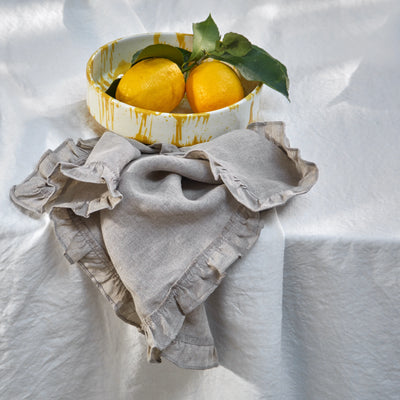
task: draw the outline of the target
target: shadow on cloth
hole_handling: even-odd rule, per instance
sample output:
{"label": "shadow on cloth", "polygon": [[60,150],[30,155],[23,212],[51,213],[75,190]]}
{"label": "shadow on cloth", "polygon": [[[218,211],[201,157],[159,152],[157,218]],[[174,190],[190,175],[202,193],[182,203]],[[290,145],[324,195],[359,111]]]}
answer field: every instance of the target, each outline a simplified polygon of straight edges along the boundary
{"label": "shadow on cloth", "polygon": [[[400,33],[400,12],[398,11],[389,16],[385,23],[382,27],[366,36],[365,45],[361,62],[351,76],[347,87],[335,98],[330,102],[330,106],[336,105],[344,102],[369,109],[377,109],[386,110],[397,109],[400,102],[400,94],[397,89],[392,83],[398,81],[399,77],[400,59],[398,52],[398,40]],[[392,67],[397,64],[396,68]]]}

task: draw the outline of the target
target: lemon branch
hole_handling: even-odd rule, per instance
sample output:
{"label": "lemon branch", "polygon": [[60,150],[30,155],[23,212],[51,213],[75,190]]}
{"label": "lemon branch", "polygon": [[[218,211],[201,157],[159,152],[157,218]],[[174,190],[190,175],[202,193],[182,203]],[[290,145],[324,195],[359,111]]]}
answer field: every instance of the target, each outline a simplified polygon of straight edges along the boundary
{"label": "lemon branch", "polygon": [[236,67],[245,79],[262,82],[273,89],[279,92],[289,99],[289,80],[286,67],[262,48],[252,44],[245,36],[232,32],[225,34],[222,40],[217,26],[213,20],[210,14],[206,20],[198,23],[193,23],[193,50],[188,62],[196,64],[209,57],[226,62]]}
{"label": "lemon branch", "polygon": [[[171,60],[177,64],[181,69],[186,77],[191,69],[206,59],[211,58],[228,63],[235,67],[242,75],[246,79],[252,81],[258,81],[263,83],[282,94],[289,100],[289,80],[286,67],[280,62],[263,49],[253,44],[245,36],[232,32],[226,33],[222,39],[218,28],[210,14],[207,19],[201,22],[192,24],[193,32],[193,42],[192,51],[166,44],[157,44],[148,46],[136,52],[132,57],[131,64],[133,65],[147,58],[166,58]],[[114,81],[107,93],[112,96],[114,92]]]}

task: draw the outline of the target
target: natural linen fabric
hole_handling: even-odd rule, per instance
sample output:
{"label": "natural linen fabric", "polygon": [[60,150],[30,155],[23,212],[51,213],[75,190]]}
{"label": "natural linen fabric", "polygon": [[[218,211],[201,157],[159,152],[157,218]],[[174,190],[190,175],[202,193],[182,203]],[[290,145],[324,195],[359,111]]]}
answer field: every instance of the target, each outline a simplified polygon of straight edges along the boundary
{"label": "natural linen fabric", "polygon": [[101,138],[77,141],[67,140],[54,151],[49,151],[44,154],[34,172],[22,183],[11,188],[12,201],[36,216],[48,211],[53,221],[56,235],[64,250],[65,257],[82,268],[112,305],[117,315],[125,321],[136,326],[146,335],[149,361],[160,361],[163,356],[182,368],[203,369],[217,366],[218,360],[204,306],[204,302],[220,283],[230,265],[249,250],[257,239],[262,226],[259,212],[285,203],[291,197],[308,191],[317,180],[317,167],[301,159],[297,150],[290,148],[285,136],[283,123],[277,122],[251,124],[247,129],[233,131],[209,142],[183,148],[162,144],[148,146],[106,131]]}

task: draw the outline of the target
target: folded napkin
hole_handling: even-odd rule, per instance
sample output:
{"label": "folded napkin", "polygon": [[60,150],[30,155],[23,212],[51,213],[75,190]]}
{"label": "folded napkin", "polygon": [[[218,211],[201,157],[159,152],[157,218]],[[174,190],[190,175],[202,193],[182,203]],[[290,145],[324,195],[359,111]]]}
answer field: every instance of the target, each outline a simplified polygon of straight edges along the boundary
{"label": "folded napkin", "polygon": [[63,248],[65,256],[71,263],[77,263],[109,301],[118,316],[128,323],[135,325],[146,337],[149,361],[154,362],[164,357],[182,368],[204,369],[216,366],[218,361],[203,302],[218,287],[229,266],[250,249],[258,238],[262,226],[260,212],[284,203],[293,196],[307,192],[316,183],[318,171],[315,164],[301,160],[298,150],[290,148],[284,133],[284,126],[282,122],[254,123],[246,129],[232,131],[209,142],[182,148],[164,144],[147,145],[106,131],[100,138],[77,141],[67,140],[54,151],[46,152],[31,175],[24,182],[11,188],[11,199],[26,211],[38,215],[48,212],[53,222],[56,235]]}

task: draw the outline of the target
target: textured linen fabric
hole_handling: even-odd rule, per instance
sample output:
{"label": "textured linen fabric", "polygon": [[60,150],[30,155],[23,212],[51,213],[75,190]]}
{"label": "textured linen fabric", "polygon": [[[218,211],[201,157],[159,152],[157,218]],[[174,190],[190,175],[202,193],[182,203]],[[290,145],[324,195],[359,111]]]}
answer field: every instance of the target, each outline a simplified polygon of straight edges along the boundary
{"label": "textured linen fabric", "polygon": [[[1,0],[0,7],[0,214],[0,398],[39,400],[205,400],[344,400],[398,400],[400,383],[400,224],[399,155],[400,54],[398,50],[400,17],[398,0],[281,0],[220,1],[139,0]],[[240,32],[285,64],[289,72],[291,102],[264,86],[259,121],[285,121],[285,131],[293,147],[301,149],[301,156],[318,164],[319,178],[312,190],[279,207],[260,213],[264,227],[251,250],[231,266],[219,286],[204,303],[221,365],[207,370],[184,370],[167,361],[157,364],[147,363],[146,342],[136,328],[118,318],[107,300],[85,274],[63,256],[47,212],[36,218],[26,216],[9,200],[9,188],[24,179],[47,149],[54,149],[66,139],[95,138],[104,131],[87,112],[85,64],[93,52],[102,45],[117,38],[147,32],[191,32],[191,24],[205,19],[211,13],[221,32]]]}
{"label": "textured linen fabric", "polygon": [[91,139],[74,143],[70,140],[64,142],[54,151],[47,151],[40,160],[36,169],[23,183],[12,188],[11,197],[14,202],[33,215],[48,211],[54,223],[56,234],[65,251],[65,255],[71,263],[78,263],[112,304],[116,313],[125,321],[138,327],[146,336],[149,361],[160,361],[161,354],[183,368],[204,369],[218,365],[217,355],[203,303],[221,282],[229,266],[250,249],[258,238],[262,225],[259,212],[282,204],[295,195],[307,192],[316,183],[318,172],[315,164],[300,159],[298,150],[289,148],[282,122],[253,123],[248,129],[233,131],[210,142],[184,148],[160,144],[148,146],[106,131],[99,140]]}

